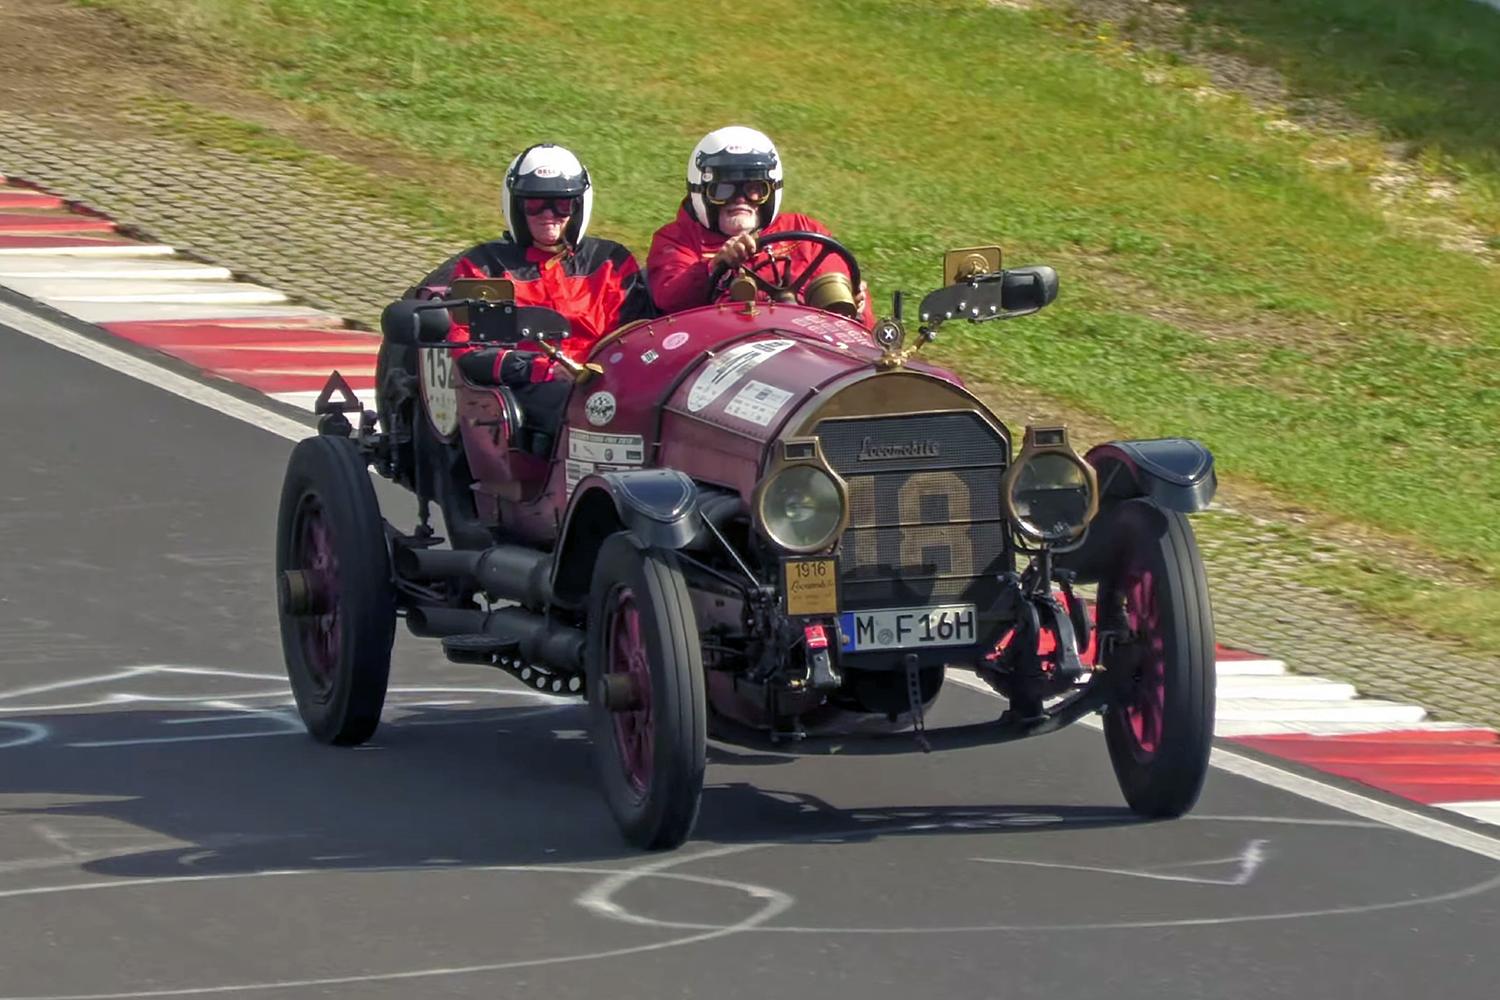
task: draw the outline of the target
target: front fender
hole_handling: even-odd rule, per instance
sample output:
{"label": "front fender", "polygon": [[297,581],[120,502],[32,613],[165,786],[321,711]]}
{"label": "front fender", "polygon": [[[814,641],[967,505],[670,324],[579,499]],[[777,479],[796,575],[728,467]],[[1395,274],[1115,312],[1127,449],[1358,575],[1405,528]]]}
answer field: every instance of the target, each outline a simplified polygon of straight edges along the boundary
{"label": "front fender", "polygon": [[686,474],[671,469],[641,469],[591,474],[580,481],[574,491],[567,510],[553,564],[553,593],[560,604],[580,604],[589,587],[595,558],[606,537],[622,530],[628,531],[647,547],[677,550],[690,543],[699,534],[698,487]]}
{"label": "front fender", "polygon": [[1147,497],[1162,507],[1184,513],[1193,513],[1208,509],[1217,487],[1213,456],[1206,446],[1195,440],[1180,438],[1108,442],[1092,447],[1084,457],[1096,469],[1100,486],[1101,507],[1134,497]]}

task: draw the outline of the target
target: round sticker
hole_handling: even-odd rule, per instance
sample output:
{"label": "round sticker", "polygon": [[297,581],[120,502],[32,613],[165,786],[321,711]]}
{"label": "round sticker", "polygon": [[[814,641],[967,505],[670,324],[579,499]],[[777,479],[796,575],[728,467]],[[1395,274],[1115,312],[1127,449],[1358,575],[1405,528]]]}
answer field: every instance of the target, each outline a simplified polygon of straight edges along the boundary
{"label": "round sticker", "polygon": [[455,434],[458,428],[458,403],[456,389],[458,378],[450,351],[441,349],[428,349],[420,352],[421,390],[427,412],[434,429],[441,437],[448,438]]}
{"label": "round sticker", "polygon": [[622,360],[624,356],[623,352],[617,351],[610,355],[607,361],[611,364],[617,364]]}
{"label": "round sticker", "polygon": [[675,350],[679,348],[688,341],[689,335],[687,332],[679,331],[671,334],[664,338],[662,345],[665,350]]}
{"label": "round sticker", "polygon": [[586,400],[585,410],[588,421],[595,426],[604,426],[611,422],[616,412],[616,399],[610,392],[601,391],[593,394]]}

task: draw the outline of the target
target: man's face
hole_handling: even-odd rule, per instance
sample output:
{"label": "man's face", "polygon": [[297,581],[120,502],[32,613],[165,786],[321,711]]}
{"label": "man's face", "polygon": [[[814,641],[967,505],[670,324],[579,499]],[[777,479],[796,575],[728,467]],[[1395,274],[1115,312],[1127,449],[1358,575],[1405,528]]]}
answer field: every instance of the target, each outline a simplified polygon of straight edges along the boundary
{"label": "man's face", "polygon": [[577,199],[529,198],[522,201],[530,234],[534,243],[542,245],[555,245],[563,242],[563,233],[572,215],[577,209]]}
{"label": "man's face", "polygon": [[734,236],[754,230],[759,223],[758,210],[742,195],[738,194],[719,208],[717,224],[719,231],[727,236]]}

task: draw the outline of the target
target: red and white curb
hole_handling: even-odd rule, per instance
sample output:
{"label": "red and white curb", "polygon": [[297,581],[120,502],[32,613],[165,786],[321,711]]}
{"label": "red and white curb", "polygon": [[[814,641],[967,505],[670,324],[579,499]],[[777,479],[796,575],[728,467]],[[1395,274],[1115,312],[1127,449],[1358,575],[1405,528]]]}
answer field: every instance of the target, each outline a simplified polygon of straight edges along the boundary
{"label": "red and white curb", "polygon": [[0,175],[0,285],[123,338],[183,360],[208,375],[248,386],[279,400],[310,410],[330,371],[337,368],[369,407],[379,337],[349,328],[341,317],[316,309],[294,305],[278,290],[235,279],[229,270],[188,260],[170,246],[142,243],[121,233],[114,222],[42,191],[8,182]]}
{"label": "red and white curb", "polygon": [[[134,342],[185,361],[210,376],[225,379],[310,410],[330,371],[337,368],[369,407],[379,336],[349,329],[340,317],[292,304],[277,290],[234,279],[227,270],[185,260],[172,247],[140,243],[120,233],[112,222],[51,195],[19,185],[0,183],[0,285]],[[1217,663],[1217,737],[1479,821],[1500,825],[1500,736],[1488,729],[1429,721],[1421,706],[1360,697],[1354,686],[1313,676],[1289,674],[1282,661],[1220,648]]]}

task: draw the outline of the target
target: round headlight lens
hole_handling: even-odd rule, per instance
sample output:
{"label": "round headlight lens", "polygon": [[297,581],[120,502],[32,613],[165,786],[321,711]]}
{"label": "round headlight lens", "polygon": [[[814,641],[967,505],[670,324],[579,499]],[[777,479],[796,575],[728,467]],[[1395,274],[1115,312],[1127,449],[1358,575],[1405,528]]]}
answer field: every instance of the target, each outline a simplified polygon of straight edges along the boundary
{"label": "round headlight lens", "polygon": [[1080,462],[1069,455],[1055,452],[1044,452],[1024,457],[1010,484],[1010,501],[1013,514],[1022,533],[1036,540],[1051,543],[1072,541],[1082,535],[1087,526],[1093,501],[1091,482]]}
{"label": "round headlight lens", "polygon": [[777,473],[764,489],[760,505],[764,529],[773,542],[786,549],[797,551],[817,550],[831,544],[843,520],[845,503],[838,483],[823,469],[813,465],[789,466]]}

